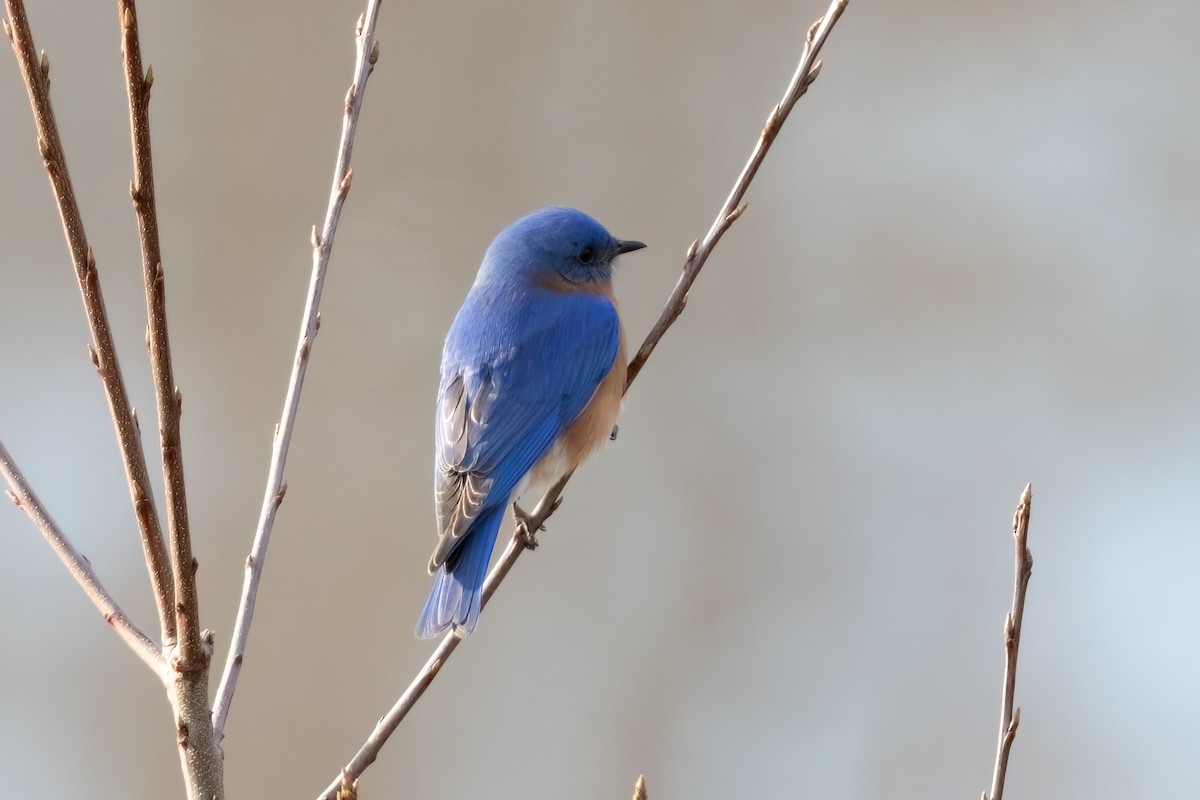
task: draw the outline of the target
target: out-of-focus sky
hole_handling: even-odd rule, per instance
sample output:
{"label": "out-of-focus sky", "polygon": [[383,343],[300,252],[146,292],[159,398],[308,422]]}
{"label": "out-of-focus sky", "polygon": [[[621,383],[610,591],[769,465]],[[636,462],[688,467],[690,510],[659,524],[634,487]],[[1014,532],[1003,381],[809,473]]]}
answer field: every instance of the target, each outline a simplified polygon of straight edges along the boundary
{"label": "out-of-focus sky", "polygon": [[[630,394],[618,441],[579,471],[537,552],[522,559],[481,622],[363,779],[363,797],[622,798],[643,771],[654,799],[749,797],[977,797],[991,776],[1012,565],[1010,515],[1024,483],[1034,482],[1033,556],[1018,692],[1023,718],[1008,779],[1011,797],[1181,797],[1197,785],[1200,445],[1200,226],[1200,7],[1190,2],[854,3],[827,43],[823,74],[795,112],[677,323]],[[649,249],[623,259],[617,286],[631,342],[639,342],[674,284],[687,244],[705,231],[792,71],[819,3],[543,2],[386,5],[355,153],[355,179],[338,237],[252,638],[226,741],[229,797],[312,797],[334,777],[431,651],[410,633],[428,586],[425,563],[434,538],[431,487],[433,401],[442,337],[493,234],[540,204],[574,204]],[[155,72],[152,118],[167,285],[204,618],[224,659],[309,275],[308,231],[325,207],[359,4],[270,2],[140,3],[144,56]],[[154,612],[102,391],[85,354],[88,335],[14,59],[0,56],[0,435],[67,533],[138,622],[153,628]],[[155,680],[112,634],[21,513],[0,510],[0,775],[9,796],[158,798],[182,796],[169,709]],[[144,421],[152,418],[115,4],[29,2],[36,39],[51,55],[54,100],[132,394]]]}

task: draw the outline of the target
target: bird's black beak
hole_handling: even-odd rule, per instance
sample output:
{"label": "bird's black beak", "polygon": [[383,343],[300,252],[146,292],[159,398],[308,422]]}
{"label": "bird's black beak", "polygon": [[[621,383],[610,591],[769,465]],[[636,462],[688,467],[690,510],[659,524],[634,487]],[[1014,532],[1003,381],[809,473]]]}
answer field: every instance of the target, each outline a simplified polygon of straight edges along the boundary
{"label": "bird's black beak", "polygon": [[617,240],[615,252],[618,255],[642,249],[648,246],[644,243],[639,241],[629,240]]}

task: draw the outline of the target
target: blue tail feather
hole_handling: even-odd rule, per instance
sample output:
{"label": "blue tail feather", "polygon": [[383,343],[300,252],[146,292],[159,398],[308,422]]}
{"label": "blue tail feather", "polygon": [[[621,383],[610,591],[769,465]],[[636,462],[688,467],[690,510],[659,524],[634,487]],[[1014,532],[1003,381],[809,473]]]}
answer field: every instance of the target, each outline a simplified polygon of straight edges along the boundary
{"label": "blue tail feather", "polygon": [[424,639],[435,638],[452,627],[458,628],[465,634],[470,634],[476,628],[482,600],[482,588],[490,559],[506,509],[506,505],[500,505],[478,518],[458,547],[436,573],[432,587],[417,622],[416,635]]}

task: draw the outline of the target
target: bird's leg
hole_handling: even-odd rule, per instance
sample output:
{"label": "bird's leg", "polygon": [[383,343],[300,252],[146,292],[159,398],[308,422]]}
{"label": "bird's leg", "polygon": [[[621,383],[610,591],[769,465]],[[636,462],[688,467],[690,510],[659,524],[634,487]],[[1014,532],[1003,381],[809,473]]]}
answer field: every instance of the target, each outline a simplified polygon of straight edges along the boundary
{"label": "bird's leg", "polygon": [[[533,516],[520,507],[518,503],[513,502],[513,511],[517,526],[517,534],[527,549],[533,550],[538,547],[537,532],[546,530],[544,523],[535,526]],[[562,497],[555,499],[550,509],[550,515],[561,505]]]}
{"label": "bird's leg", "polygon": [[536,535],[537,531],[546,529],[543,526],[538,526],[536,530],[531,516],[520,507],[518,503],[513,502],[513,511],[517,527],[517,534],[521,539],[526,548],[530,550],[536,549],[539,545]]}

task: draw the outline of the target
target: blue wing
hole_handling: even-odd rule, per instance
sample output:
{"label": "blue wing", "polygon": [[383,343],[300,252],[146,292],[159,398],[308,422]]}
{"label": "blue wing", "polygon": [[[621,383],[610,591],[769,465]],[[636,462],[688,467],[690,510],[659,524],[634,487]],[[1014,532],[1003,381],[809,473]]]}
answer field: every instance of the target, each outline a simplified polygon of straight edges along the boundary
{"label": "blue wing", "polygon": [[517,293],[510,286],[477,285],[468,296],[449,333],[444,352],[438,406],[435,491],[439,539],[429,565],[433,573],[480,527],[497,528],[496,508],[503,508],[520,480],[550,448],[556,439],[582,412],[615,361],[621,335],[616,307],[604,296],[536,288]]}

